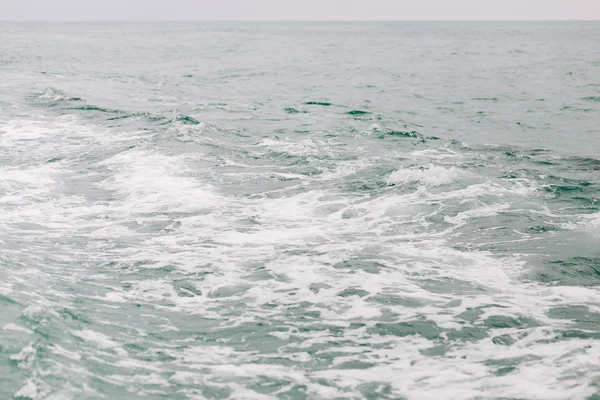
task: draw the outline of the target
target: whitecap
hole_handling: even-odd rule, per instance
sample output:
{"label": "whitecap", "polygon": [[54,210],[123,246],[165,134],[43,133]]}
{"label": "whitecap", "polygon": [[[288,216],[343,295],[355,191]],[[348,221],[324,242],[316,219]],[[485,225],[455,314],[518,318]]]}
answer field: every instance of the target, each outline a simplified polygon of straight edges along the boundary
{"label": "whitecap", "polygon": [[388,177],[387,181],[388,185],[398,185],[415,182],[419,182],[427,186],[439,186],[451,183],[461,179],[465,174],[464,172],[455,167],[446,168],[441,166],[428,165],[430,166],[419,168],[403,168],[395,171]]}

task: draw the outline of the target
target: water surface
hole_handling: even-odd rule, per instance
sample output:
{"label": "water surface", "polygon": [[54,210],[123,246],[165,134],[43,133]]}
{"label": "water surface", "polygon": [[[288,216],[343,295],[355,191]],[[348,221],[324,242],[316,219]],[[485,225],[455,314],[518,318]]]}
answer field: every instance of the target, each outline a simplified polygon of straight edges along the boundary
{"label": "water surface", "polygon": [[100,399],[598,399],[600,379],[600,55],[598,23],[374,23],[0,24],[0,399]]}

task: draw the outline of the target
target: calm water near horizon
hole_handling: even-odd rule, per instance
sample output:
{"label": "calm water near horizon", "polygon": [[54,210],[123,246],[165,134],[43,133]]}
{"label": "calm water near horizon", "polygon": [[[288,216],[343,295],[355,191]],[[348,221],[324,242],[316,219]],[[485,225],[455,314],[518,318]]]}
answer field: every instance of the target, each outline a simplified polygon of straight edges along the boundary
{"label": "calm water near horizon", "polygon": [[600,400],[600,22],[164,23],[0,23],[0,399],[41,400],[100,399],[575,399]]}

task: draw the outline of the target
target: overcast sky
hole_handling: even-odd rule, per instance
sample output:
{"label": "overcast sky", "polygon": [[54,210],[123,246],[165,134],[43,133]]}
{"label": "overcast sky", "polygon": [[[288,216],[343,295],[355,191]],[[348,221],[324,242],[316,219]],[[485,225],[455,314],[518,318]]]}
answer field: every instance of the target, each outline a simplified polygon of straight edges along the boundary
{"label": "overcast sky", "polygon": [[91,20],[125,21],[156,20],[533,20],[600,19],[600,0],[0,0],[0,20],[24,21],[29,20],[74,21]]}

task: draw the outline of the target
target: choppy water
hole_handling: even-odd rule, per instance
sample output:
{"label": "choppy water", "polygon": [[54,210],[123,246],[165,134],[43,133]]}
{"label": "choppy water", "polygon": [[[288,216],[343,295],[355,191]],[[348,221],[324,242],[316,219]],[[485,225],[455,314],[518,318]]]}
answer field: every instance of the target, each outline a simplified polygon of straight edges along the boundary
{"label": "choppy water", "polygon": [[7,399],[472,399],[599,399],[600,387],[600,23],[189,24],[5,24],[0,26],[0,399]]}

